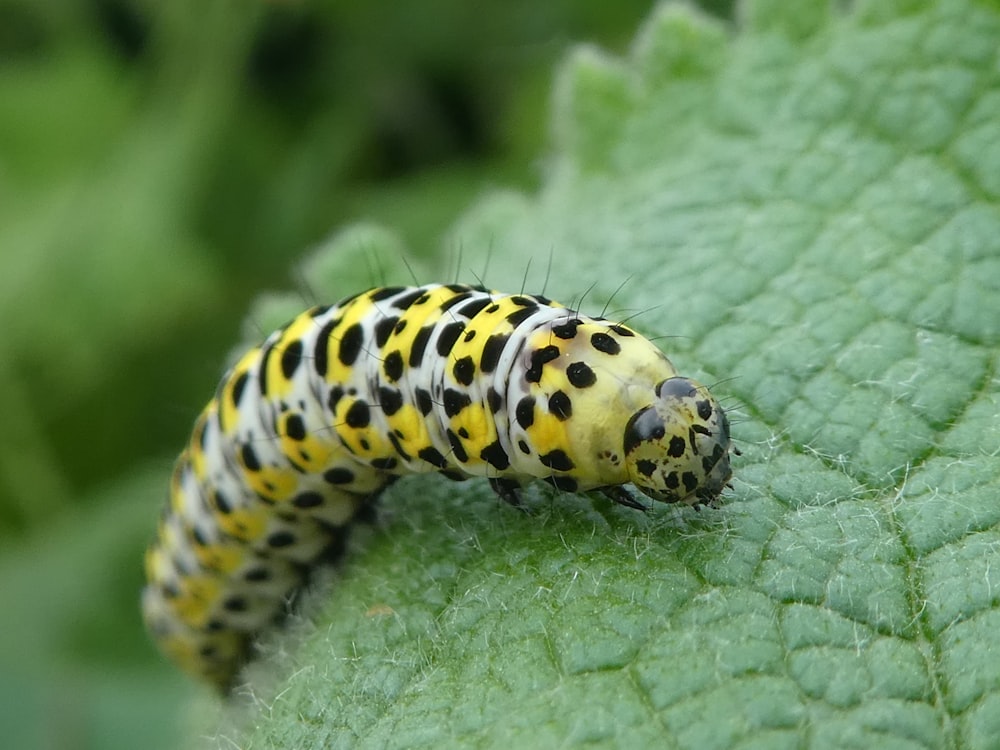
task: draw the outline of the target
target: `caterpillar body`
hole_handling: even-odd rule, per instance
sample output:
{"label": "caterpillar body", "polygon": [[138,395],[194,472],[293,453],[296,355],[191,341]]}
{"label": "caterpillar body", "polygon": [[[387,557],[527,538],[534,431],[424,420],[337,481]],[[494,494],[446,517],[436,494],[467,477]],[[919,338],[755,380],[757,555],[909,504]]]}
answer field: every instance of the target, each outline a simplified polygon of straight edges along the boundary
{"label": "caterpillar body", "polygon": [[622,324],[583,315],[539,295],[495,293],[478,286],[436,285],[377,288],[301,314],[238,360],[197,420],[189,444],[178,459],[155,542],[147,552],[143,608],[146,625],[163,652],[189,672],[227,690],[247,656],[254,636],[280,617],[311,566],[341,544],[354,516],[399,474],[437,471],[453,478],[486,477],[501,498],[516,504],[522,483],[541,478],[564,490],[599,490],[624,506],[645,507],[622,485],[630,483],[655,500],[696,505],[715,502],[730,478],[730,434],[726,413],[705,386],[681,376],[657,346]]}

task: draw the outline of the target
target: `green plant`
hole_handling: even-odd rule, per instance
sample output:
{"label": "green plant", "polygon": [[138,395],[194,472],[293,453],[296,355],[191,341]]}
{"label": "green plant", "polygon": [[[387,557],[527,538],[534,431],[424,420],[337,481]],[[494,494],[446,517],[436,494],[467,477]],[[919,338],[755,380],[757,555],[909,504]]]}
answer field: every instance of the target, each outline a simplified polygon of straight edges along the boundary
{"label": "green plant", "polygon": [[[218,740],[242,747],[500,747],[592,744],[603,747],[796,747],[989,748],[1000,734],[1000,658],[994,645],[1000,621],[1000,566],[992,565],[1000,536],[1000,387],[1000,145],[1000,13],[994,4],[961,0],[860,2],[844,13],[821,1],[745,3],[735,33],[684,8],[664,5],[646,23],[627,61],[582,47],[562,66],[554,101],[555,149],[539,195],[493,194],[462,218],[450,234],[466,268],[483,269],[491,287],[518,288],[525,271],[535,292],[551,255],[548,295],[598,309],[611,298],[611,314],[658,335],[678,366],[730,398],[744,455],[735,465],[735,487],[720,510],[636,513],[592,499],[535,490],[526,516],[495,505],[482,482],[457,486],[422,476],[399,483],[385,496],[381,524],[358,534],[346,561],[307,603],[304,617],[266,643],[267,658],[250,669],[245,701],[225,710]],[[377,252],[388,241],[374,234],[342,236],[321,258],[347,258],[352,251]],[[333,273],[310,278],[313,288],[343,294],[353,291]]]}

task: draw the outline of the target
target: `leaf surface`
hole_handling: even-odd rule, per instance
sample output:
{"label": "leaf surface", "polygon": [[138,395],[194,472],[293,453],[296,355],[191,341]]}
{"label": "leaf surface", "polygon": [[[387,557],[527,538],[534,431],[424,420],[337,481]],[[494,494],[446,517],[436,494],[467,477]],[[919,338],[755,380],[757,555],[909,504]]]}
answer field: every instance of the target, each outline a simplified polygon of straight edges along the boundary
{"label": "leaf surface", "polygon": [[[250,668],[243,702],[225,709],[216,740],[244,748],[417,747],[914,748],[991,748],[1000,736],[1000,563],[1000,203],[1000,12],[986,2],[860,2],[844,13],[819,0],[794,3],[745,2],[739,28],[727,29],[682,7],[664,5],[646,22],[626,60],[582,47],[561,68],[553,102],[553,148],[545,184],[536,197],[496,192],[456,222],[450,241],[493,288],[540,291],[589,311],[624,319],[660,342],[681,371],[710,383],[731,408],[742,456],[722,508],[698,512],[659,507],[644,515],[594,499],[531,488],[526,515],[497,505],[482,481],[456,485],[434,477],[411,477],[387,491],[379,524],[356,533],[348,559],[309,597],[299,620],[264,644],[268,658]],[[354,231],[312,260],[311,286],[341,297],[359,248],[393,254],[389,237]]]}

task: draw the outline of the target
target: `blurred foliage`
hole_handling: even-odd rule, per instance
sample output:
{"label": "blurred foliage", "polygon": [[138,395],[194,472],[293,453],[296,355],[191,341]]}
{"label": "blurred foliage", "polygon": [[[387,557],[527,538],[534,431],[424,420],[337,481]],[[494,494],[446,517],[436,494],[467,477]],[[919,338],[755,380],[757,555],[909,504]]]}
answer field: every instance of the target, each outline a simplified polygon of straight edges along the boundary
{"label": "blurred foliage", "polygon": [[[151,534],[171,464],[199,408],[211,392],[248,300],[265,287],[287,288],[293,261],[339,226],[357,218],[394,226],[418,257],[448,253],[440,240],[451,219],[480,191],[497,184],[532,190],[546,149],[547,105],[553,64],[573,42],[590,41],[620,52],[651,5],[640,0],[611,4],[599,0],[497,3],[485,8],[458,1],[308,4],[289,0],[266,3],[120,0],[0,0],[0,407],[4,425],[0,448],[0,589],[7,593],[0,661],[0,718],[9,747],[171,747],[178,702],[191,688],[157,659],[144,640],[136,606],[142,548]],[[729,15],[729,1],[703,3],[715,15]]]}

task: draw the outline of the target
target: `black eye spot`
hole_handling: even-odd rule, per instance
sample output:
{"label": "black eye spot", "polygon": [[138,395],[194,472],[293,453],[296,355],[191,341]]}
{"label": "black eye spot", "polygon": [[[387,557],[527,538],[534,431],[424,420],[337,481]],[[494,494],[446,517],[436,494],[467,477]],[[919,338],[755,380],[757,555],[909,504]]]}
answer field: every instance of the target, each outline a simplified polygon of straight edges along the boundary
{"label": "black eye spot", "polygon": [[485,308],[492,303],[491,299],[488,297],[484,297],[479,299],[470,301],[457,310],[458,314],[470,319],[476,316]]}
{"label": "black eye spot", "polygon": [[678,458],[684,455],[687,445],[686,441],[682,438],[678,436],[673,436],[670,441],[667,452],[667,455],[673,458]]}
{"label": "black eye spot", "polygon": [[482,355],[480,359],[480,368],[483,373],[490,373],[494,371],[497,365],[503,349],[507,342],[509,337],[507,335],[498,334],[489,336],[486,342],[483,346]]}
{"label": "black eye spot", "polygon": [[468,455],[462,442],[456,434],[451,429],[446,430],[446,435],[453,450],[453,455],[456,460],[461,463],[468,463]]}
{"label": "black eye spot", "polygon": [[394,300],[392,304],[396,309],[405,310],[425,296],[423,290],[418,289]]}
{"label": "black eye spot", "polygon": [[243,465],[248,471],[255,472],[259,471],[261,469],[261,465],[257,456],[251,445],[247,443],[244,443],[241,448],[241,456]]}
{"label": "black eye spot", "polygon": [[596,350],[612,356],[620,353],[621,348],[617,341],[611,336],[605,333],[600,332],[591,335],[591,344]]}
{"label": "black eye spot", "polygon": [[418,457],[430,464],[438,468],[447,468],[448,466],[447,462],[442,454],[435,448],[431,446],[422,448],[418,453]]}
{"label": "black eye spot", "polygon": [[592,386],[596,381],[596,376],[592,369],[584,362],[573,362],[567,369],[567,376],[571,384],[578,388],[586,388]]}
{"label": "black eye spot", "polygon": [[383,363],[383,370],[388,380],[395,382],[399,380],[403,373],[404,366],[401,352],[398,350],[394,350],[387,355]]}
{"label": "black eye spot", "polygon": [[348,366],[353,365],[362,349],[364,338],[364,334],[362,326],[356,323],[348,328],[343,334],[341,338],[338,354],[338,358],[343,365]]}
{"label": "black eye spot", "polygon": [[224,515],[227,515],[232,512],[232,505],[225,496],[224,494],[217,490],[212,493],[212,504],[215,509]]}
{"label": "black eye spot", "polygon": [[501,446],[499,441],[495,441],[481,451],[480,458],[486,461],[495,468],[500,471],[506,470],[510,466],[510,461],[508,456]]}
{"label": "black eye spot", "polygon": [[330,484],[336,485],[351,484],[354,480],[354,474],[350,470],[343,468],[334,468],[326,471],[323,475],[325,481]]}
{"label": "black eye spot", "polygon": [[567,340],[573,339],[576,335],[578,326],[582,323],[579,319],[574,319],[564,323],[553,327],[552,330],[555,336],[560,339]]}
{"label": "black eye spot", "polygon": [[370,407],[365,401],[359,400],[354,402],[348,410],[345,416],[345,420],[348,426],[354,429],[358,429],[366,427],[370,424]]}
{"label": "black eye spot", "polygon": [[697,412],[700,418],[707,421],[713,415],[713,409],[711,403],[707,400],[701,400],[697,402]]}
{"label": "black eye spot", "polygon": [[317,507],[322,505],[324,501],[323,496],[316,492],[310,491],[299,493],[293,500],[292,503],[296,508],[304,509]]}
{"label": "black eye spot", "polygon": [[528,396],[521,399],[518,403],[515,412],[515,417],[518,424],[524,429],[528,429],[534,422],[534,411],[536,402],[533,397]]}
{"label": "black eye spot", "polygon": [[442,330],[438,338],[436,346],[437,351],[440,356],[445,357],[450,354],[458,338],[465,331],[465,324],[462,322],[454,322],[445,326]]}
{"label": "black eye spot", "polygon": [[231,402],[234,406],[238,407],[246,386],[248,378],[248,372],[243,372],[233,381],[231,393]]}
{"label": "black eye spot", "polygon": [[285,422],[285,434],[291,439],[297,441],[303,440],[306,436],[306,431],[304,422],[300,414],[293,414],[288,416]]}
{"label": "black eye spot", "polygon": [[549,412],[562,421],[569,419],[572,415],[572,404],[571,400],[567,394],[560,390],[550,396],[548,404]]}
{"label": "black eye spot", "polygon": [[325,324],[319,334],[316,343],[314,353],[314,368],[318,375],[325,377],[328,371],[329,347],[332,333],[339,323],[338,319]]}
{"label": "black eye spot", "polygon": [[543,366],[549,362],[559,357],[561,353],[558,347],[552,345],[533,351],[530,357],[530,365],[525,374],[525,380],[530,383],[538,383],[541,379]]}
{"label": "black eye spot", "polygon": [[530,455],[531,452],[528,443],[522,439],[518,441],[518,446],[521,452],[526,455]]}
{"label": "black eye spot", "polygon": [[301,363],[303,351],[303,345],[301,340],[295,340],[288,345],[282,354],[281,361],[281,365],[282,373],[285,379],[291,379],[294,375]]}
{"label": "black eye spot", "polygon": [[491,413],[495,415],[500,412],[503,407],[503,399],[499,393],[490,385],[487,392],[487,402]]}
{"label": "black eye spot", "polygon": [[339,386],[331,388],[328,396],[327,403],[330,412],[335,412],[337,405],[344,395],[343,389]]}
{"label": "black eye spot", "polygon": [[471,405],[471,396],[455,389],[448,389],[444,392],[443,401],[446,415],[450,418],[457,416],[462,410]]}
{"label": "black eye spot", "polygon": [[656,471],[656,463],[650,460],[643,459],[637,462],[636,465],[637,470],[642,476],[649,477]]}
{"label": "black eye spot", "polygon": [[689,493],[694,491],[698,485],[697,477],[691,472],[682,472],[682,480],[685,490]]}
{"label": "black eye spot", "polygon": [[453,367],[453,375],[458,383],[465,386],[469,386],[473,383],[475,375],[475,365],[471,356],[465,356],[458,360]]}
{"label": "black eye spot", "polygon": [[430,336],[433,331],[433,326],[425,326],[418,330],[413,340],[408,359],[408,362],[411,367],[416,367],[422,362]]}
{"label": "black eye spot", "polygon": [[535,307],[523,307],[505,316],[507,321],[514,327],[518,326],[534,314],[537,308]]}
{"label": "black eye spot", "polygon": [[458,290],[450,288],[451,291],[457,292],[454,296],[441,303],[439,310],[446,311],[470,298],[473,295],[468,291],[458,292]]}
{"label": "black eye spot", "polygon": [[566,453],[562,449],[557,449],[545,454],[539,456],[539,461],[545,466],[554,470],[563,471],[571,471],[575,465]]}
{"label": "black eye spot", "polygon": [[417,388],[414,393],[417,406],[423,416],[430,414],[433,408],[433,402],[431,394],[425,389],[421,388]]}
{"label": "black eye spot", "polygon": [[369,299],[374,302],[378,302],[394,296],[404,291],[404,287],[394,286],[396,287],[385,287],[373,290],[369,295]]}
{"label": "black eye spot", "polygon": [[383,412],[387,416],[392,416],[398,412],[403,406],[403,398],[400,391],[383,386],[379,388],[379,405]]}
{"label": "black eye spot", "polygon": [[[389,442],[392,443],[392,448],[404,461],[408,461],[412,458],[399,440],[398,429],[397,431],[389,433]],[[371,466],[375,466],[377,462],[373,462]],[[395,462],[396,459],[388,459]],[[378,468],[386,468],[384,467],[375,467]]]}
{"label": "black eye spot", "polygon": [[261,394],[266,396],[268,392],[268,380],[269,362],[270,358],[274,352],[273,346],[269,345],[265,345],[262,349],[260,364],[257,369],[258,373],[258,389]]}
{"label": "black eye spot", "polygon": [[375,343],[378,348],[384,347],[390,336],[394,331],[396,326],[399,321],[399,317],[392,316],[381,319],[375,326]]}

